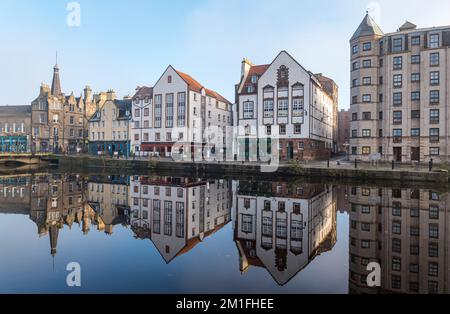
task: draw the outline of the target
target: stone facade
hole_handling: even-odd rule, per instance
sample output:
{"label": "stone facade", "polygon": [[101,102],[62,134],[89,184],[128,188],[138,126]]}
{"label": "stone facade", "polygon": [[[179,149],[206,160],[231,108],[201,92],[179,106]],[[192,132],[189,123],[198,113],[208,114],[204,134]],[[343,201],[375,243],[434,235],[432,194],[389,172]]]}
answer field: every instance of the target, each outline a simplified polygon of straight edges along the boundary
{"label": "stone facade", "polygon": [[0,153],[25,153],[30,151],[31,129],[31,106],[0,106]]}
{"label": "stone facade", "polygon": [[374,153],[380,153],[383,161],[412,162],[427,162],[431,159],[437,162],[447,161],[450,154],[449,138],[450,128],[446,118],[450,99],[448,74],[450,70],[450,27],[438,27],[419,29],[413,24],[408,22],[401,26],[397,32],[384,34],[371,17],[367,15],[351,39],[351,131],[350,148],[352,159],[369,161]]}
{"label": "stone facade", "polygon": [[95,106],[90,98],[91,92],[90,87],[85,87],[85,96],[75,97],[73,93],[68,96],[64,95],[61,90],[59,68],[57,64],[54,68],[53,82],[51,88],[45,84],[41,84],[39,96],[31,103],[31,123],[32,127],[31,138],[32,138],[31,149],[34,152],[68,153],[70,154],[83,152],[86,148],[87,140],[87,127],[88,115],[92,113]]}

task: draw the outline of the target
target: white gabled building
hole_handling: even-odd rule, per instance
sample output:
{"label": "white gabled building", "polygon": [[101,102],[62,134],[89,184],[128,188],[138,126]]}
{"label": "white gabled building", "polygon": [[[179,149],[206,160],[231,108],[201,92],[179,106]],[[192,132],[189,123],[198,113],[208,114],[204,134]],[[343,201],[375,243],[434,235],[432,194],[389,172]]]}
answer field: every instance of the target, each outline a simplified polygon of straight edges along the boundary
{"label": "white gabled building", "polygon": [[333,147],[333,134],[335,126],[334,117],[337,112],[337,85],[330,79],[320,74],[315,75],[305,69],[291,56],[283,50],[270,65],[254,65],[246,59],[242,62],[241,80],[236,89],[237,113],[237,124],[240,128],[238,142],[240,159],[253,160],[258,157],[253,153],[251,146],[256,147],[262,138],[269,137],[277,127],[279,134],[279,153],[280,159],[285,160],[297,159],[304,160],[325,159],[329,157]]}
{"label": "white gabled building", "polygon": [[[136,153],[139,148],[139,155],[154,155],[164,157],[171,157],[173,145],[178,142],[183,144],[176,148],[176,153],[188,159],[193,155],[194,151],[201,156],[201,152],[207,141],[207,128],[216,126],[223,132],[227,126],[232,126],[233,122],[232,109],[232,104],[218,93],[206,88],[190,76],[169,66],[154,86],[151,94],[151,100],[148,104],[149,119],[147,125],[145,113],[147,109],[144,96],[144,103],[141,102],[141,89],[136,93],[133,108],[133,148]],[[207,153],[208,157],[219,156],[223,151],[214,149],[218,146],[212,144]],[[225,141],[225,136],[221,136],[219,140]]]}

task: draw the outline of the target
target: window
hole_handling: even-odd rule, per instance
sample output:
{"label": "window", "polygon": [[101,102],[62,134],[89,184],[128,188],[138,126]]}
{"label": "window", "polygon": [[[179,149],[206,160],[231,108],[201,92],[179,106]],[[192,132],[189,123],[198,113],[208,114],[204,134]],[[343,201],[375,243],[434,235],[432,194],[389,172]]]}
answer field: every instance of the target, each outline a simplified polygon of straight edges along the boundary
{"label": "window", "polygon": [[371,77],[364,77],[363,80],[363,85],[371,85]]}
{"label": "window", "polygon": [[392,271],[399,271],[397,272],[401,271],[401,259],[396,257],[392,258]]}
{"label": "window", "polygon": [[288,106],[289,106],[288,102],[288,98],[280,98],[282,99],[278,99],[278,117],[287,117],[288,115]]}
{"label": "window", "polygon": [[419,101],[420,99],[420,92],[418,91],[415,91],[411,92],[411,100],[414,101]]}
{"label": "window", "polygon": [[411,110],[411,119],[420,119],[420,110]]}
{"label": "window", "polygon": [[168,78],[168,80],[167,80],[170,85],[172,82],[172,76],[169,75]]}
{"label": "window", "polygon": [[440,154],[440,148],[438,147],[430,147],[430,155],[433,156],[439,156]]}
{"label": "window", "polygon": [[428,275],[432,277],[437,277],[439,272],[439,267],[438,263],[433,262],[429,262],[428,269]]}
{"label": "window", "polygon": [[369,59],[365,59],[367,60],[363,60],[363,68],[368,68],[372,67],[372,61]]}
{"label": "window", "polygon": [[297,134],[301,134],[301,124],[295,124],[294,127],[294,133]]}
{"label": "window", "polygon": [[430,85],[439,85],[440,83],[440,72],[438,71],[433,71],[435,72],[430,72]]}
{"label": "window", "polygon": [[352,69],[353,71],[358,69],[359,67],[359,62],[353,62],[352,65]]}
{"label": "window", "polygon": [[439,48],[439,34],[432,34],[431,36],[430,34],[429,41],[429,48]]}
{"label": "window", "polygon": [[440,138],[440,129],[438,128],[430,128],[429,133],[430,131],[429,137],[430,135],[430,142],[435,142],[433,143],[439,142]]}
{"label": "window", "polygon": [[436,224],[430,224],[429,227],[429,237],[434,239],[438,239],[439,237],[439,226]]}
{"label": "window", "polygon": [[154,122],[155,128],[161,128],[162,112],[162,95],[156,95],[155,98],[155,124]]}
{"label": "window", "polygon": [[433,124],[438,124],[440,120],[440,113],[439,109],[430,109],[430,123]]}
{"label": "window", "polygon": [[421,40],[420,36],[412,36],[411,41],[411,45],[416,46],[421,44]]}
{"label": "window", "polygon": [[363,112],[362,117],[363,120],[371,120],[371,112]]}
{"label": "window", "polygon": [[280,124],[279,127],[279,132],[281,135],[285,135],[286,133],[286,125],[284,124]]}
{"label": "window", "polygon": [[432,204],[429,208],[429,219],[439,219],[439,206],[433,205]]}
{"label": "window", "polygon": [[252,84],[256,84],[258,80],[258,77],[255,75],[254,74],[251,78],[251,82]]}
{"label": "window", "polygon": [[173,126],[174,105],[174,94],[166,94],[166,127],[168,128],[172,128]]}
{"label": "window", "polygon": [[253,119],[254,117],[254,105],[253,101],[247,101],[243,103],[243,111],[244,109],[243,115],[244,119]]}
{"label": "window", "polygon": [[429,245],[429,257],[431,258],[435,258],[439,257],[439,247],[438,243],[434,242],[430,242]]}
{"label": "window", "polygon": [[411,75],[411,82],[420,82],[420,73],[414,73],[412,74]]}
{"label": "window", "polygon": [[273,99],[267,99],[265,100],[264,101],[264,118],[272,118],[274,115],[274,103]]}
{"label": "window", "polygon": [[396,124],[401,124],[402,122],[402,111],[394,111],[393,114],[393,123]]}
{"label": "window", "polygon": [[177,126],[180,127],[185,127],[186,125],[186,95],[183,91],[182,93],[178,93],[177,97],[178,97],[177,119]]}
{"label": "window", "polygon": [[366,249],[370,248],[370,241],[368,240],[361,240],[361,247],[362,249]]}
{"label": "window", "polygon": [[273,133],[271,132],[272,128],[271,125],[266,125],[266,135],[270,135]]}
{"label": "window", "polygon": [[140,109],[135,109],[135,117],[140,117]]}
{"label": "window", "polygon": [[393,40],[393,44],[392,49],[393,52],[401,52],[403,49],[403,38],[397,38]]}
{"label": "window", "polygon": [[417,264],[410,264],[410,265],[409,269],[410,273],[419,273],[419,265]]}
{"label": "window", "polygon": [[402,75],[400,74],[398,74],[393,76],[393,86],[399,88],[397,87],[402,87]]}
{"label": "window", "polygon": [[438,90],[431,90],[430,93],[430,104],[439,104],[440,100],[440,91]]}
{"label": "window", "polygon": [[394,221],[392,224],[392,233],[395,234],[400,235],[401,233],[401,222],[399,221]]}
{"label": "window", "polygon": [[395,253],[401,253],[401,240],[396,238],[393,238],[392,241],[392,251]]}
{"label": "window", "polygon": [[[371,210],[370,212],[370,207],[368,206],[361,206],[361,213],[364,214],[370,214]],[[369,196],[370,194],[370,189],[369,191]]]}
{"label": "window", "polygon": [[367,103],[370,102],[371,102],[371,95],[369,94],[365,94],[365,96],[364,94],[362,98],[363,102]]}
{"label": "window", "polygon": [[439,293],[439,286],[438,282],[434,281],[429,281],[428,284],[428,293],[431,294],[435,294]]}
{"label": "window", "polygon": [[419,137],[420,135],[420,128],[412,128],[411,131],[411,136],[414,137]]}
{"label": "window", "polygon": [[401,143],[402,141],[402,129],[393,129],[393,139],[394,143]]}
{"label": "window", "polygon": [[364,43],[363,44],[363,51],[370,51],[372,48],[372,43],[370,42],[366,42]]}
{"label": "window", "polygon": [[412,55],[411,58],[411,63],[414,64],[420,64],[421,59],[420,56],[421,55]]}
{"label": "window", "polygon": [[352,54],[357,54],[359,52],[359,48],[358,45],[354,45],[352,48]]}
{"label": "window", "polygon": [[439,66],[440,61],[440,57],[439,53],[431,53],[430,56],[430,66]]}
{"label": "window", "polygon": [[370,155],[371,153],[371,147],[362,147],[362,154],[365,155]]}
{"label": "window", "polygon": [[396,106],[401,106],[402,104],[402,93],[400,92],[395,92],[393,95],[393,105]]}
{"label": "window", "polygon": [[401,70],[402,68],[403,63],[403,59],[400,55],[399,57],[394,57],[393,60],[393,69],[396,70]]}
{"label": "window", "polygon": [[371,136],[371,130],[369,129],[363,129],[362,132],[362,137],[366,137],[366,138]]}

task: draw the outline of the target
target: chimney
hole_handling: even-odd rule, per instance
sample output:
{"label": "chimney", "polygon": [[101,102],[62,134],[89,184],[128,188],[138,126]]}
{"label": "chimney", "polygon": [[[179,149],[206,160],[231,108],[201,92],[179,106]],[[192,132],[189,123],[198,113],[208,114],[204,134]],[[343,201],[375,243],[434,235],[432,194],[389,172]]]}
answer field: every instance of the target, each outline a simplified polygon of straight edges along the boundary
{"label": "chimney", "polygon": [[106,95],[107,100],[114,100],[116,99],[116,95],[114,91],[115,90],[108,90],[106,94]]}
{"label": "chimney", "polygon": [[92,100],[92,91],[90,87],[91,86],[86,86],[84,90],[84,102],[86,103],[90,103]]}
{"label": "chimney", "polygon": [[250,61],[245,58],[244,58],[242,62],[241,71],[241,79],[246,75],[247,75],[250,69],[253,65]]}

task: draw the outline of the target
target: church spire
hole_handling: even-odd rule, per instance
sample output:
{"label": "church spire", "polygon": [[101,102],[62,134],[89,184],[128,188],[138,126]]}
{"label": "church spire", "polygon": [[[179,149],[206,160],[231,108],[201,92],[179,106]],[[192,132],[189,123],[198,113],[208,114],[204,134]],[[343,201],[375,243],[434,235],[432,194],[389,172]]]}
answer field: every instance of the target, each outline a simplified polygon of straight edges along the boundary
{"label": "church spire", "polygon": [[62,95],[61,88],[60,78],[58,62],[58,55],[56,52],[56,63],[54,67],[53,82],[52,80],[51,94],[54,96],[58,96]]}

